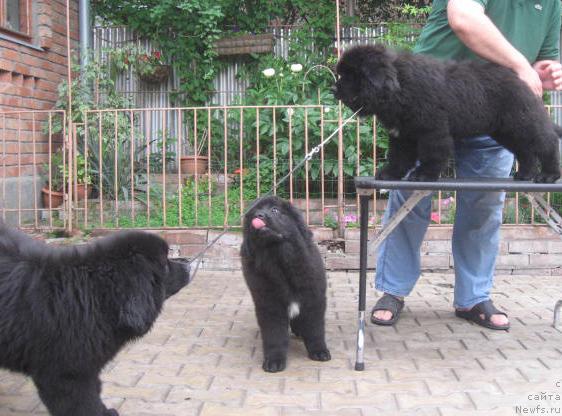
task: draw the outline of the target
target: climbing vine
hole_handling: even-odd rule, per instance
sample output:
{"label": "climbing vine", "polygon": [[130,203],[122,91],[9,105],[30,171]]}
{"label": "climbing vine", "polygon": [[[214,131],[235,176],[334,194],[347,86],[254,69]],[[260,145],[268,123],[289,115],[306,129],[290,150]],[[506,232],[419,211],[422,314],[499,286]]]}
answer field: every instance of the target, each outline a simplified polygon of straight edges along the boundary
{"label": "climbing vine", "polygon": [[212,93],[212,81],[223,63],[218,59],[214,46],[216,40],[233,32],[252,33],[262,32],[273,22],[281,25],[304,24],[311,29],[309,38],[310,42],[321,48],[329,45],[333,38],[335,15],[333,0],[321,0],[313,2],[305,0],[275,0],[271,1],[249,0],[238,1],[230,0],[93,0],[92,7],[97,19],[109,24],[126,25],[135,31],[139,36],[150,39],[156,48],[173,64],[180,79],[180,89],[178,97],[182,104],[198,105],[205,104]]}

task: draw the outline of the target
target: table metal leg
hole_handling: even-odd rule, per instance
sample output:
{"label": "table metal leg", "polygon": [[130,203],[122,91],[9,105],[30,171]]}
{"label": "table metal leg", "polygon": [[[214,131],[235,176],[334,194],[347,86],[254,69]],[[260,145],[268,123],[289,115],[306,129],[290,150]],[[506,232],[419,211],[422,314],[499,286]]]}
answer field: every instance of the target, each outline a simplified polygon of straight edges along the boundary
{"label": "table metal leg", "polygon": [[[368,223],[369,203],[372,192],[362,192],[360,195],[360,259],[359,282],[358,323],[355,370],[360,371],[364,371],[364,349],[365,327],[366,291],[368,232]],[[413,192],[410,196],[395,214],[387,223],[377,236],[373,242],[374,250],[376,250],[381,243],[392,231],[408,214],[422,198],[432,193],[432,191],[422,191],[418,190]]]}
{"label": "table metal leg", "polygon": [[366,285],[367,263],[368,229],[368,219],[370,195],[360,195],[360,264],[359,283],[358,322],[357,343],[355,371],[364,371],[364,339],[365,319],[366,297]]}

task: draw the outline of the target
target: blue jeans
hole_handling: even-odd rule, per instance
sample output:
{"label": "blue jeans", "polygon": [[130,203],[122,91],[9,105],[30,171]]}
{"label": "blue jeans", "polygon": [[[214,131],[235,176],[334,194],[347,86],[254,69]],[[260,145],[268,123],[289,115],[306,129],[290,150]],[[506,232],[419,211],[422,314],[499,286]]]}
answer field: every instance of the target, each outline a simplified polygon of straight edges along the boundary
{"label": "blue jeans", "polygon": [[[487,192],[465,191],[457,192],[455,221],[452,240],[452,247],[455,271],[454,307],[459,308],[469,308],[480,302],[489,298],[499,244],[499,234],[505,197],[505,192]],[[377,290],[398,296],[407,296],[412,290],[420,275],[420,248],[430,221],[431,211],[431,195],[420,201],[416,206],[379,247],[375,283]],[[488,136],[455,140],[456,177],[509,177],[514,159],[513,154],[498,144]],[[383,220],[384,224],[404,202],[411,193],[403,191],[392,191]]]}

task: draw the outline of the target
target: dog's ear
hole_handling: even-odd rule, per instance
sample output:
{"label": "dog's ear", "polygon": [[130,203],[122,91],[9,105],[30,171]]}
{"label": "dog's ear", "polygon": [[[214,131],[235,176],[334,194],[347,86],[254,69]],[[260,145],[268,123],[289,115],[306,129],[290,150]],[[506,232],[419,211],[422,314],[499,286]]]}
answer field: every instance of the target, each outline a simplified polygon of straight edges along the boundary
{"label": "dog's ear", "polygon": [[375,90],[380,91],[385,90],[389,92],[393,92],[399,89],[398,72],[394,62],[396,58],[395,54],[381,46],[376,46],[365,51],[364,59],[360,67],[361,72]]}
{"label": "dog's ear", "polygon": [[300,210],[299,210],[288,202],[285,202],[288,213],[295,222],[300,233],[303,237],[307,238],[312,238],[312,232],[308,228],[305,223],[304,217]]}
{"label": "dog's ear", "polygon": [[134,334],[140,336],[148,332],[156,318],[158,313],[158,311],[152,299],[147,296],[132,295],[121,307],[119,311],[118,323],[119,329],[132,332]]}
{"label": "dog's ear", "polygon": [[149,330],[156,319],[160,311],[165,298],[165,290],[164,283],[162,279],[162,266],[159,261],[153,260],[149,261],[143,256],[138,256],[133,260],[136,264],[134,269],[131,269],[127,276],[122,276],[121,297],[118,313],[118,328],[138,336],[144,335]]}

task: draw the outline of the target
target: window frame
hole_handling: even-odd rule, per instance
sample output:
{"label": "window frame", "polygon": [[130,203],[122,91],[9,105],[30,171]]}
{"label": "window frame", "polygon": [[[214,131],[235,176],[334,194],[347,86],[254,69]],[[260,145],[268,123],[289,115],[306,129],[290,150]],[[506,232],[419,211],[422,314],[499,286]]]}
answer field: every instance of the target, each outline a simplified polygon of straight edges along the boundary
{"label": "window frame", "polygon": [[14,30],[7,27],[6,22],[7,0],[0,0],[0,32],[23,40],[31,41],[32,37],[32,0],[19,0],[20,10],[20,25],[24,25],[24,30]]}

